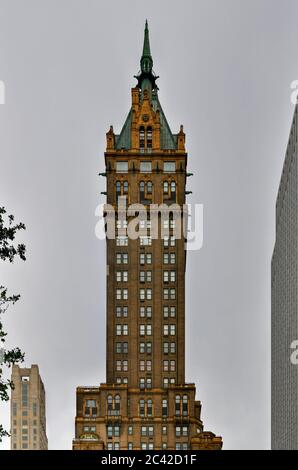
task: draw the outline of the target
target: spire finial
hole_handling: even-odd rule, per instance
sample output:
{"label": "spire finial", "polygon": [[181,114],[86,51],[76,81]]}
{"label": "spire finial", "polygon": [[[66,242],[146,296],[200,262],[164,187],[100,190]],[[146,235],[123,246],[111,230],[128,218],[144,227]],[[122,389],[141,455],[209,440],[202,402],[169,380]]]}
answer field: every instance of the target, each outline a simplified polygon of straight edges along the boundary
{"label": "spire finial", "polygon": [[145,24],[144,37],[143,51],[141,59],[141,70],[145,72],[149,72],[152,70],[153,62],[150,49],[149,31],[147,18],[146,20]]}
{"label": "spire finial", "polygon": [[143,50],[140,62],[140,67],[141,69],[139,73],[136,77],[138,81],[138,88],[143,88],[142,85],[146,82],[151,84],[151,89],[159,89],[156,85],[155,81],[158,77],[154,75],[153,68],[153,60],[151,55],[149,35],[148,20],[147,22],[147,18],[145,22],[144,37]]}

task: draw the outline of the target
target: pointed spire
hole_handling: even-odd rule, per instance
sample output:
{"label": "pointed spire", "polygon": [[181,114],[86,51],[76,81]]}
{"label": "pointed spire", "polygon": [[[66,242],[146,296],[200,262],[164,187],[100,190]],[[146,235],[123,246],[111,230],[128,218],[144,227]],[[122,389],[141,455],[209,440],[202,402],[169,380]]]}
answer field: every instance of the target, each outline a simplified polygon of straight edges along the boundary
{"label": "pointed spire", "polygon": [[138,81],[137,87],[141,89],[149,84],[152,90],[155,89],[159,89],[156,85],[155,81],[158,77],[154,75],[153,68],[153,60],[151,55],[149,34],[148,22],[146,18],[144,33],[144,37],[143,50],[140,62],[140,70],[139,74],[135,77]]}
{"label": "pointed spire", "polygon": [[144,38],[143,51],[140,63],[141,67],[141,71],[146,73],[151,72],[153,66],[153,62],[150,49],[149,32],[147,19],[146,18],[144,34]]}
{"label": "pointed spire", "polygon": [[152,58],[151,55],[150,46],[149,35],[148,22],[146,18],[144,34],[144,39],[143,52],[142,57],[148,57]]}

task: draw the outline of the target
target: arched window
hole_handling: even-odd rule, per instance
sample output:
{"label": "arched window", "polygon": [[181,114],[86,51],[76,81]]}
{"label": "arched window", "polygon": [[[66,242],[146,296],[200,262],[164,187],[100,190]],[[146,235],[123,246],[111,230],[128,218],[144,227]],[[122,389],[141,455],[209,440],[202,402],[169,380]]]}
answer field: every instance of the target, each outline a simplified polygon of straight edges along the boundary
{"label": "arched window", "polygon": [[180,409],[181,401],[181,397],[180,395],[176,395],[175,400],[175,414],[176,416],[180,416],[181,412]]}
{"label": "arched window", "polygon": [[123,184],[123,194],[128,194],[128,181],[124,181]]}
{"label": "arched window", "polygon": [[115,414],[120,414],[120,395],[116,395],[115,398]]}
{"label": "arched window", "polygon": [[121,195],[121,183],[122,182],[118,181],[116,183],[116,202],[118,202],[118,199]]}
{"label": "arched window", "polygon": [[169,190],[169,185],[168,181],[164,181],[163,184],[163,190],[164,194],[168,194]]}
{"label": "arched window", "polygon": [[152,183],[153,182],[149,181],[147,183],[147,194],[152,194]]}
{"label": "arched window", "polygon": [[187,395],[183,395],[182,404],[182,412],[183,416],[187,416],[188,414],[188,397]]}
{"label": "arched window", "polygon": [[147,127],[147,149],[152,149],[152,129],[149,125],[149,127]]}
{"label": "arched window", "polygon": [[144,152],[145,144],[145,130],[143,126],[141,126],[139,130],[139,139],[140,151],[143,152]]}
{"label": "arched window", "polygon": [[167,399],[163,399],[162,402],[162,417],[167,417],[168,415],[168,403]]}
{"label": "arched window", "polygon": [[153,400],[149,399],[147,401],[147,417],[152,417],[153,413],[153,408],[152,401]]}
{"label": "arched window", "polygon": [[107,400],[107,404],[108,414],[111,414],[113,407],[113,399],[112,395],[108,395]]}

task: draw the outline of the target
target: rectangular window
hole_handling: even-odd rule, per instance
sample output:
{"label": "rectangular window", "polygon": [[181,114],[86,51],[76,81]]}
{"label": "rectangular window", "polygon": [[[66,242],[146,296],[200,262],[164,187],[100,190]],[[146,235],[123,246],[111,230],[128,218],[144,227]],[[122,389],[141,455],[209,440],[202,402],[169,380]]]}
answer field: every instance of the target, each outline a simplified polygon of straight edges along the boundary
{"label": "rectangular window", "polygon": [[163,326],[163,334],[164,336],[168,336],[169,334],[169,324],[168,326],[167,324]]}
{"label": "rectangular window", "polygon": [[163,345],[163,352],[164,354],[168,354],[169,352],[169,344],[168,342],[164,342]]}
{"label": "rectangular window", "polygon": [[175,236],[171,236],[170,239],[170,245],[171,247],[175,247],[176,241]]}
{"label": "rectangular window", "polygon": [[147,378],[146,381],[146,387],[149,389],[153,388],[152,387],[152,378]]}
{"label": "rectangular window", "polygon": [[152,290],[153,289],[150,288],[146,289],[146,298],[147,300],[151,300],[152,298]]}
{"label": "rectangular window", "polygon": [[120,161],[118,162],[116,162],[116,172],[119,173],[127,173],[128,171],[128,162]]}
{"label": "rectangular window", "polygon": [[145,371],[145,361],[143,360],[140,361],[140,366],[139,370],[141,371]]}
{"label": "rectangular window", "polygon": [[175,300],[176,298],[176,290],[175,288],[171,288],[170,291],[170,298],[171,300]]}
{"label": "rectangular window", "polygon": [[126,335],[124,336],[128,335],[128,325],[126,324],[124,324],[122,328],[123,334],[124,335]]}
{"label": "rectangular window", "polygon": [[128,300],[128,289],[123,289],[122,292],[122,296],[123,300]]}
{"label": "rectangular window", "polygon": [[128,264],[128,253],[116,253],[116,264]]}
{"label": "rectangular window", "polygon": [[164,172],[167,173],[171,173],[175,172],[176,168],[175,167],[175,162],[164,162]]}
{"label": "rectangular window", "polygon": [[163,309],[163,316],[164,318],[168,318],[169,316],[169,308],[168,306],[164,306]]}
{"label": "rectangular window", "polygon": [[174,253],[170,253],[170,264],[175,264],[176,262],[176,254]]}
{"label": "rectangular window", "polygon": [[116,274],[116,278],[117,282],[127,282],[128,280],[128,272],[126,271],[117,271]]}
{"label": "rectangular window", "polygon": [[164,360],[163,363],[163,371],[169,371],[169,362],[168,360]]}
{"label": "rectangular window", "polygon": [[141,325],[140,326],[140,331],[139,329],[140,333],[140,336],[145,336],[145,325],[143,324]]}
{"label": "rectangular window", "polygon": [[140,378],[139,385],[140,385],[140,389],[145,389],[145,378]]}
{"label": "rectangular window", "polygon": [[163,263],[165,264],[169,264],[169,255],[168,253],[164,253],[163,258]]}
{"label": "rectangular window", "polygon": [[133,435],[133,426],[128,426],[128,435]]}
{"label": "rectangular window", "polygon": [[128,308],[127,306],[123,306],[122,309],[122,315],[123,317],[127,317],[128,315]]}
{"label": "rectangular window", "polygon": [[141,354],[145,353],[145,343],[143,342],[142,341],[139,345],[139,350]]}
{"label": "rectangular window", "polygon": [[170,325],[170,335],[173,336],[176,334],[176,326],[174,325]]}
{"label": "rectangular window", "polygon": [[117,236],[116,239],[116,246],[128,246],[128,237],[126,236]]}
{"label": "rectangular window", "polygon": [[145,161],[141,161],[140,164],[140,172],[143,173],[151,173],[152,171],[152,162]]}
{"label": "rectangular window", "polygon": [[[125,359],[122,363],[122,370],[125,372],[129,371],[128,370],[128,361],[126,360]],[[172,360],[171,362],[173,362]]]}
{"label": "rectangular window", "polygon": [[163,291],[163,299],[165,300],[169,300],[169,290],[168,288],[164,288]]}
{"label": "rectangular window", "polygon": [[168,271],[164,271],[163,274],[163,281],[164,283],[168,283],[169,281],[169,273]]}
{"label": "rectangular window", "polygon": [[151,354],[152,352],[152,344],[151,342],[147,342],[146,345],[146,350],[147,354]]}
{"label": "rectangular window", "polygon": [[171,271],[170,274],[170,281],[172,282],[176,282],[176,273],[175,271]]}
{"label": "rectangular window", "polygon": [[150,324],[148,325],[146,325],[146,332],[147,336],[151,336],[152,334],[152,325]]}
{"label": "rectangular window", "polygon": [[171,372],[175,372],[176,368],[175,367],[175,360],[171,360],[170,363],[170,370]]}
{"label": "rectangular window", "polygon": [[152,306],[141,306],[139,310],[140,317],[143,318],[145,317],[150,318],[152,317]]}
{"label": "rectangular window", "polygon": [[139,294],[139,299],[142,301],[146,300],[145,299],[145,289],[140,289]]}
{"label": "rectangular window", "polygon": [[175,306],[171,306],[170,309],[170,315],[172,318],[176,317],[176,308]]}
{"label": "rectangular window", "polygon": [[148,236],[140,236],[139,238],[140,242],[140,246],[151,246],[152,244],[152,238]]}
{"label": "rectangular window", "polygon": [[175,354],[176,352],[176,344],[175,342],[171,342],[170,345],[170,352],[171,354]]}
{"label": "rectangular window", "polygon": [[23,383],[22,381],[22,406],[28,406],[28,401],[29,387],[29,383],[24,381]]}

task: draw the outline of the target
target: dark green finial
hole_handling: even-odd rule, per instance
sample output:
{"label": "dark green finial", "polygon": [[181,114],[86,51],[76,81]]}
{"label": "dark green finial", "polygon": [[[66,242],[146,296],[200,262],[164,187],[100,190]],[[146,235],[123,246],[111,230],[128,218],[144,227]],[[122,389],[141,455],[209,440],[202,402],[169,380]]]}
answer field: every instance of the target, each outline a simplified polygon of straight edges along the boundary
{"label": "dark green finial", "polygon": [[148,82],[152,90],[159,90],[155,82],[158,77],[154,74],[153,69],[153,60],[151,54],[149,36],[149,31],[147,18],[145,24],[144,37],[143,50],[140,62],[141,69],[139,73],[136,77],[138,81],[137,88],[143,89],[144,86],[147,87]]}
{"label": "dark green finial", "polygon": [[146,73],[151,72],[153,66],[153,62],[150,49],[149,32],[147,19],[146,18],[144,34],[144,38],[143,51],[140,63],[141,65],[141,71]]}

